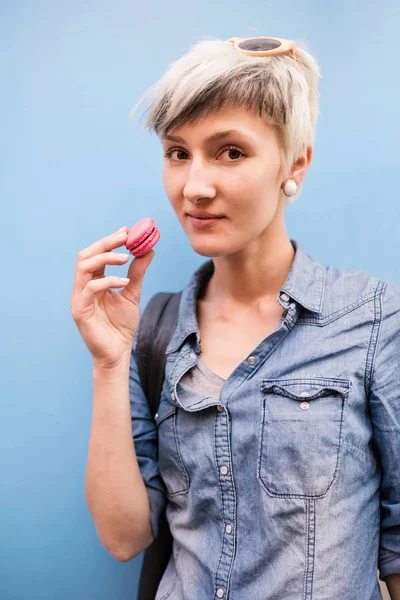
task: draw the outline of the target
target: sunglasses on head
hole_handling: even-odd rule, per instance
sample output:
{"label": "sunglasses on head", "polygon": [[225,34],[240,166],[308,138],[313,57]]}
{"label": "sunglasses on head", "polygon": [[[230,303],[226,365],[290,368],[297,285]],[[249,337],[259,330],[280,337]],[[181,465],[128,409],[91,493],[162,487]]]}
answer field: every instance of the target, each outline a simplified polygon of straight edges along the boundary
{"label": "sunglasses on head", "polygon": [[264,37],[245,38],[245,39],[235,37],[227,40],[232,43],[236,49],[250,56],[271,56],[281,54],[290,53],[291,57],[296,61],[296,54],[295,56],[296,45],[294,41],[280,38]]}

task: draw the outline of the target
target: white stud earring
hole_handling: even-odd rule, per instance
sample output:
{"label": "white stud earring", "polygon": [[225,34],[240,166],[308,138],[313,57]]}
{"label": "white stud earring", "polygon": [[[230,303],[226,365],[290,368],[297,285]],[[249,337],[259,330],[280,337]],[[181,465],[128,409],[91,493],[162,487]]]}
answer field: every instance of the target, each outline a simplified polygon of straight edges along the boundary
{"label": "white stud earring", "polygon": [[289,179],[285,182],[284,187],[284,194],[288,197],[295,195],[298,187],[296,181],[292,179]]}

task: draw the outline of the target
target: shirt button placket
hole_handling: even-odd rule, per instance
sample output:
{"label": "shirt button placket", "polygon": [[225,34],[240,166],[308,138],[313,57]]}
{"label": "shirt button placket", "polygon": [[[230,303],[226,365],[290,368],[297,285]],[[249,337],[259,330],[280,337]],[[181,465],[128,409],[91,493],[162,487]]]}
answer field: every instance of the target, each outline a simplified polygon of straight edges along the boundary
{"label": "shirt button placket", "polygon": [[232,570],[232,565],[234,557],[235,543],[234,527],[236,511],[235,509],[236,495],[232,472],[229,437],[230,433],[229,422],[227,411],[224,406],[217,405],[217,410],[220,415],[216,420],[215,439],[215,445],[216,457],[219,473],[220,486],[222,497],[225,535],[222,536],[222,547],[219,553],[220,559],[218,565],[218,569],[215,575],[215,593],[218,598],[227,598],[227,591],[229,584],[229,577]]}

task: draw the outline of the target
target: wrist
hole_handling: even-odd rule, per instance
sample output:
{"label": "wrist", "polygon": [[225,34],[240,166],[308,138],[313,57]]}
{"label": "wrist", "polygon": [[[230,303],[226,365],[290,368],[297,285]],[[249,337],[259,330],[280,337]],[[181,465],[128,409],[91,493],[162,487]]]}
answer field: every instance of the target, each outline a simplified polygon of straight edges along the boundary
{"label": "wrist", "polygon": [[130,351],[121,357],[116,363],[107,363],[93,360],[93,378],[112,379],[117,379],[121,377],[125,377],[129,373],[130,357]]}

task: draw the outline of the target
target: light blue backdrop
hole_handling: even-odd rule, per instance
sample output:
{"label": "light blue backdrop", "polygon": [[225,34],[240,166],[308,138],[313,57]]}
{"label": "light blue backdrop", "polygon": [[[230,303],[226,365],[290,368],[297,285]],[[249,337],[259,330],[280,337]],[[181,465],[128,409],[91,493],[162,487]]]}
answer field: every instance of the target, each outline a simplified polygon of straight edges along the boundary
{"label": "light blue backdrop", "polygon": [[[122,1],[1,1],[0,6],[0,54],[1,76],[0,113],[0,187],[2,214],[1,373],[2,417],[0,423],[1,462],[0,527],[0,599],[5,600],[119,600],[135,598],[142,554],[129,563],[118,563],[101,545],[85,503],[84,483],[91,418],[92,360],[70,315],[70,296],[77,251],[124,225],[130,226],[144,216],[154,216],[162,234],[143,286],[141,308],[156,291],[179,291],[205,258],[194,254],[163,190],[161,145],[155,135],[143,130],[144,117],[129,121],[129,111],[142,94],[163,74],[169,64],[202,38],[268,35],[305,40],[322,67],[321,106],[313,160],[298,201],[286,209],[287,232],[323,264],[364,270],[382,278],[400,282],[399,114],[398,109],[399,86],[398,35],[400,21],[399,2],[295,0],[275,3],[258,0],[249,3],[229,0],[128,2]],[[107,274],[124,275],[128,267],[107,267]]]}

